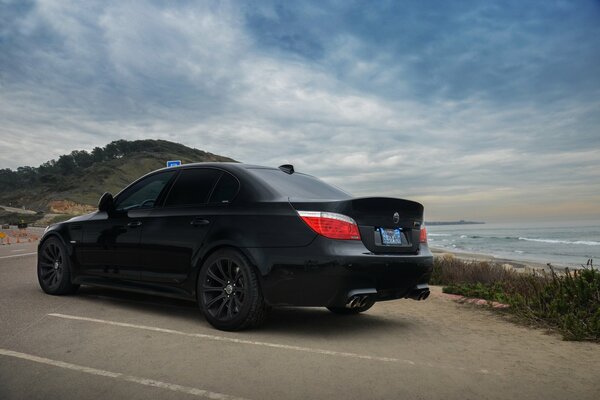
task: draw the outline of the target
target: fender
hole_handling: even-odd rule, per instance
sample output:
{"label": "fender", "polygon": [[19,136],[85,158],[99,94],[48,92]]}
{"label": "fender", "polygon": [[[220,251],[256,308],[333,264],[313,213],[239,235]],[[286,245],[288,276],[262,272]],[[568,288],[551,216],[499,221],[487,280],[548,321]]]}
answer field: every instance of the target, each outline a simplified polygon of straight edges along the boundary
{"label": "fender", "polygon": [[62,236],[64,233],[59,232],[58,229],[52,229],[54,230],[49,230],[44,233],[37,247],[38,254],[40,249],[40,248],[45,241],[52,237],[55,237],[59,239],[63,245],[67,250],[69,257],[72,257],[73,253],[73,246],[68,242]]}
{"label": "fender", "polygon": [[245,248],[240,248],[230,241],[224,240],[216,243],[195,256],[192,263],[191,274],[192,279],[188,281],[192,283],[189,288],[189,290],[196,299],[196,289],[198,277],[201,269],[205,261],[209,257],[215,252],[224,248],[231,248],[241,252],[256,269],[259,273],[259,279],[262,280],[263,272],[250,252]]}

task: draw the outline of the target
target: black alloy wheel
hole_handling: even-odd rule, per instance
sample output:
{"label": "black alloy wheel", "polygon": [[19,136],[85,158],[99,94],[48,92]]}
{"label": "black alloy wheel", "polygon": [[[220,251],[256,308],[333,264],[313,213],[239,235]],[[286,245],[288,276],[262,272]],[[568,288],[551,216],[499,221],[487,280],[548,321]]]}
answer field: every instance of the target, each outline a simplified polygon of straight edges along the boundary
{"label": "black alloy wheel", "polygon": [[260,289],[256,272],[243,255],[232,249],[218,251],[207,259],[200,273],[198,284],[198,298],[200,307],[209,323],[219,329],[232,331],[257,326],[265,319],[267,309]]}
{"label": "black alloy wheel", "polygon": [[39,283],[44,292],[55,295],[69,294],[75,292],[79,286],[71,283],[70,262],[66,250],[60,240],[56,238],[48,238],[42,245],[38,253],[38,265],[37,270]]}
{"label": "black alloy wheel", "polygon": [[227,321],[233,319],[241,311],[246,293],[244,276],[239,266],[230,259],[218,259],[212,265],[208,266],[207,276],[202,287],[205,307],[209,314],[213,317],[220,320]]}

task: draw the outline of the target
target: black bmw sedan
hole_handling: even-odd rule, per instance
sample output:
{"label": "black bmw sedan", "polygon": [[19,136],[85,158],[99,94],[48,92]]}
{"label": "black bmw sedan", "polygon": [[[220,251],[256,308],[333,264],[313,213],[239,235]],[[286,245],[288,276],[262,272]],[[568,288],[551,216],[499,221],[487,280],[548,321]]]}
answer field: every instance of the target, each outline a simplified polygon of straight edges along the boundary
{"label": "black bmw sedan", "polygon": [[273,168],[235,163],[198,163],[158,170],[143,176],[114,196],[106,192],[101,198],[96,212],[48,227],[39,244],[37,270],[40,286],[47,294],[58,295],[73,293],[82,285],[108,287],[197,301],[206,318],[214,327],[224,330],[237,330],[260,325],[271,306],[323,306],[335,313],[356,314],[368,310],[375,302],[402,298],[425,299],[429,295],[428,282],[432,268],[433,259],[428,247],[422,204],[402,199],[375,197],[357,198],[312,176],[297,172],[289,165]]}

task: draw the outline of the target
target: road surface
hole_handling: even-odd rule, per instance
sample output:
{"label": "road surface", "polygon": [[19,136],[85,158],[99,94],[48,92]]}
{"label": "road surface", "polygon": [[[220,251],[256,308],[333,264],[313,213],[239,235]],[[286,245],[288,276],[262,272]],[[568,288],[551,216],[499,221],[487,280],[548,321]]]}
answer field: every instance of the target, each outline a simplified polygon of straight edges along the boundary
{"label": "road surface", "polygon": [[35,272],[35,242],[0,247],[0,399],[88,399],[109,398],[146,399],[150,398],[277,399],[600,399],[600,346],[592,343],[565,342],[556,336],[510,323],[488,310],[456,303],[438,294],[423,302],[408,300],[380,303],[366,314],[357,316],[337,316],[324,309],[276,309],[262,329],[237,333],[220,332],[208,326],[193,303],[84,287],[75,296],[57,297],[45,295],[38,287]]}

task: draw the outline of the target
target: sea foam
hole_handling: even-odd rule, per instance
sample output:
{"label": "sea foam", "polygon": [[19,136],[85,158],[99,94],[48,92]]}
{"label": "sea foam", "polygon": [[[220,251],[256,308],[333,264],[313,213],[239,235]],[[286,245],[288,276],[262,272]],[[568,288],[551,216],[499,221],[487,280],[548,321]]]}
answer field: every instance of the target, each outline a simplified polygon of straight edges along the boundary
{"label": "sea foam", "polygon": [[572,241],[552,239],[541,239],[522,237],[517,238],[520,240],[536,242],[556,244],[570,244],[581,245],[596,246],[600,246],[600,242],[594,241]]}

